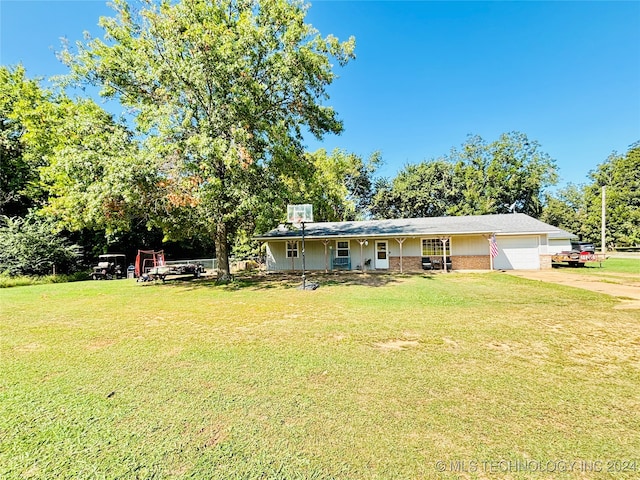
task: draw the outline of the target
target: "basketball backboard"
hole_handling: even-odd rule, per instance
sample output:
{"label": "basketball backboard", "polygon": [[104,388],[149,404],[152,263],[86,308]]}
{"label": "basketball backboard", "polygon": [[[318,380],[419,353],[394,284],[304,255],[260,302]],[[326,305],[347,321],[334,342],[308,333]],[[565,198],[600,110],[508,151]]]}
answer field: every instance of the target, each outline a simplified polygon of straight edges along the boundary
{"label": "basketball backboard", "polygon": [[297,224],[311,222],[313,222],[313,208],[311,204],[300,204],[296,205],[287,205],[287,223]]}

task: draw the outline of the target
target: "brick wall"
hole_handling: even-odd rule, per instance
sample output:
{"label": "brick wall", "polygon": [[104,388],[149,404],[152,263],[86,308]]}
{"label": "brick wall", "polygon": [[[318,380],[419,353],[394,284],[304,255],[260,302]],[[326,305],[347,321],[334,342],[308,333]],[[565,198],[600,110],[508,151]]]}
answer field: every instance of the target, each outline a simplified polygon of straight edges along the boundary
{"label": "brick wall", "polygon": [[488,270],[491,268],[490,259],[488,255],[482,255],[478,256],[452,256],[452,269],[469,270]]}
{"label": "brick wall", "polygon": [[552,256],[550,255],[540,255],[540,268],[544,270],[545,269],[551,269],[552,267]]}
{"label": "brick wall", "polygon": [[[490,262],[488,254],[483,256],[451,256],[452,270],[490,270]],[[415,272],[422,271],[422,257],[408,256],[403,256],[403,272]],[[397,256],[391,256],[389,259],[389,271],[400,271],[400,258]]]}
{"label": "brick wall", "polygon": [[[402,260],[403,272],[414,272],[422,270],[421,261],[421,257],[409,256],[403,256]],[[389,256],[389,271],[400,271],[400,256]]]}

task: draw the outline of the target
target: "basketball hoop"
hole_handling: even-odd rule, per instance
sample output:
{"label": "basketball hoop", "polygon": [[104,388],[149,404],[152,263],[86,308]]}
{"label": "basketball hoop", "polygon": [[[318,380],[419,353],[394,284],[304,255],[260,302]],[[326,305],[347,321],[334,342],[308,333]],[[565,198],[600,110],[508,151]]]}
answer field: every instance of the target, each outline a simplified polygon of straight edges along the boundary
{"label": "basketball hoop", "polygon": [[[297,205],[287,205],[287,222],[293,225],[294,227],[302,230],[302,289],[307,290],[306,279],[305,252],[305,222],[313,222],[313,208],[311,204],[299,204]],[[316,287],[311,289],[318,288]]]}
{"label": "basketball hoop", "polygon": [[301,204],[297,205],[287,205],[287,222],[295,225],[299,225],[303,223],[313,222],[313,209],[311,204]]}
{"label": "basketball hoop", "polygon": [[292,221],[291,223],[293,227],[297,229],[302,229],[303,219],[301,216],[297,216],[296,218],[292,219]]}

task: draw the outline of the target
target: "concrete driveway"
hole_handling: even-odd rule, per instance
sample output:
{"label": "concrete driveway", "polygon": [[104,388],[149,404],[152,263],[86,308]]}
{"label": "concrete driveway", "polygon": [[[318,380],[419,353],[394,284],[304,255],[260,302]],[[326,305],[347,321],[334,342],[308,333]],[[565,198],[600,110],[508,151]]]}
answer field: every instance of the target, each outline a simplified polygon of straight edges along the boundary
{"label": "concrete driveway", "polygon": [[505,273],[523,278],[559,284],[588,290],[613,296],[621,300],[621,304],[615,308],[632,309],[640,309],[640,271],[637,275],[626,273],[611,272],[595,266],[585,271],[581,268],[562,267],[549,270],[525,271],[526,270],[509,271]]}

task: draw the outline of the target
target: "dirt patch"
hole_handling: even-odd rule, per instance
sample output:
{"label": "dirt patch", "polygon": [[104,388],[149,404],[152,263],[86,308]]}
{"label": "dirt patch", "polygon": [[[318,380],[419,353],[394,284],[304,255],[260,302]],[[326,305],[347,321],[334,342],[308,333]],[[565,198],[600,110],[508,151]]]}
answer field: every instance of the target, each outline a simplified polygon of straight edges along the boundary
{"label": "dirt patch", "polygon": [[33,352],[38,351],[44,349],[44,345],[37,343],[31,343],[27,344],[21,345],[14,347],[14,351],[21,352]]}
{"label": "dirt patch", "polygon": [[605,294],[618,298],[622,302],[614,308],[623,309],[640,309],[640,275],[624,274],[618,274],[614,272],[605,272],[601,275],[588,274],[580,273],[578,269],[573,270],[566,268],[532,271],[510,271],[505,273],[523,278],[564,285]]}
{"label": "dirt patch", "polygon": [[95,351],[110,347],[116,344],[116,341],[112,339],[95,339],[95,340],[88,344],[86,347],[88,350]]}
{"label": "dirt patch", "polygon": [[411,347],[415,347],[419,345],[419,342],[415,340],[403,340],[395,339],[384,342],[375,343],[374,346],[379,349],[385,351],[397,351],[404,350]]}

